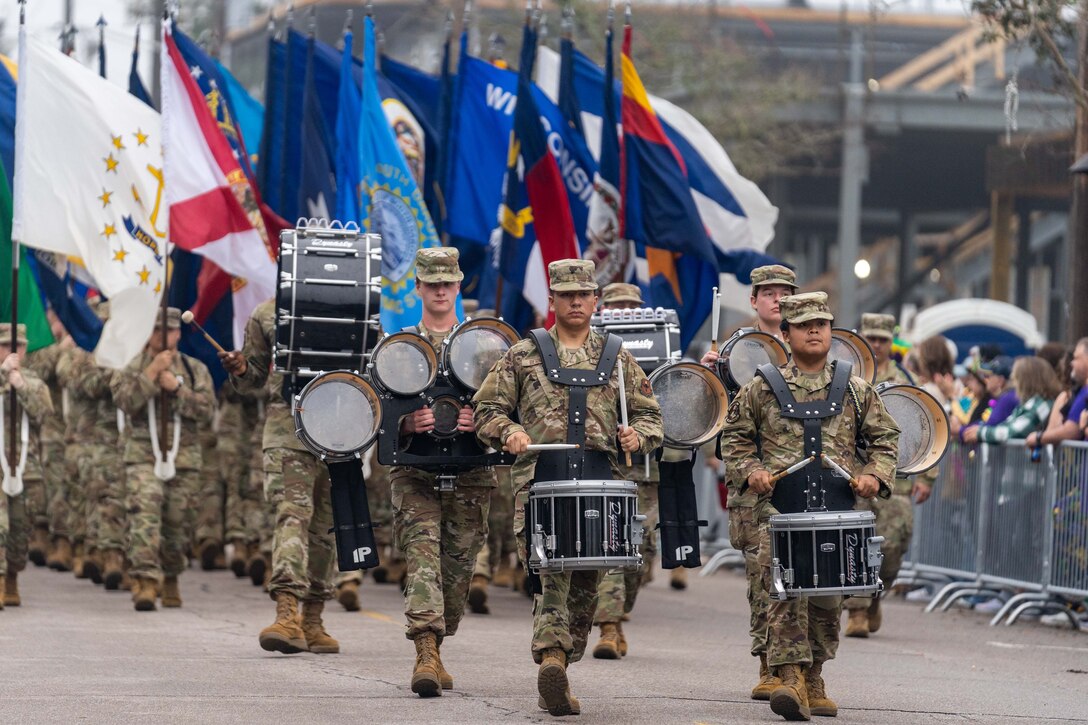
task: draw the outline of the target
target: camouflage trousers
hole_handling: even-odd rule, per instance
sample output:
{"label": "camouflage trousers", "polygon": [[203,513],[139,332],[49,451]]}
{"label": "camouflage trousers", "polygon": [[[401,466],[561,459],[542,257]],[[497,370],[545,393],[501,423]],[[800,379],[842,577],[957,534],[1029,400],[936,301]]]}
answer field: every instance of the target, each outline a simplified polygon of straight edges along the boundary
{"label": "camouflage trousers", "polygon": [[[407,578],[405,599],[406,635],[409,640],[424,632],[433,632],[440,638],[454,635],[463,616],[475,559],[487,535],[487,525],[494,471],[474,471],[461,475],[453,491],[442,492],[435,490],[435,476],[418,470],[402,469],[391,472],[391,497],[396,538],[403,550],[407,567]],[[471,477],[471,482],[466,486],[465,479]]]}
{"label": "camouflage trousers", "polygon": [[86,492],[80,480],[80,461],[90,454],[89,446],[85,444],[69,445],[65,452],[65,472],[68,483],[64,492],[67,505],[67,527],[70,540],[74,544],[84,544],[87,531],[87,499]]}
{"label": "camouflage trousers", "polygon": [[[542,593],[534,597],[534,620],[531,650],[535,663],[540,664],[544,650],[555,648],[563,649],[570,664],[579,661],[584,654],[592,627],[596,610],[601,571],[589,570],[540,574]],[[528,501],[529,483],[518,489],[515,496],[514,531],[520,560],[525,569],[529,570],[525,531],[526,523],[525,508]]]}
{"label": "camouflage trousers", "polygon": [[[880,571],[881,580],[886,588],[891,587],[897,576],[903,560],[909,549],[913,527],[913,505],[909,495],[897,494],[888,499],[860,500],[857,509],[862,510],[867,508],[873,511],[876,517],[876,534],[886,538],[881,547],[883,558]],[[851,597],[846,600],[845,607],[851,610],[867,609],[874,601],[869,597]]]}
{"label": "camouflage trousers", "polygon": [[598,590],[598,602],[594,618],[594,624],[611,623],[619,622],[624,614],[628,614],[632,611],[643,579],[656,563],[657,539],[655,528],[658,518],[657,483],[638,482],[638,503],[639,513],[648,517],[644,523],[645,535],[640,550],[643,556],[643,564],[637,569],[615,569],[607,571],[602,577]]}
{"label": "camouflage trousers", "polygon": [[171,481],[162,481],[155,475],[152,463],[130,463],[125,465],[129,523],[128,557],[131,563],[129,574],[133,577],[161,581],[164,576],[179,576],[188,565],[186,552],[193,523],[193,493],[199,485],[200,470],[179,470]]}
{"label": "camouflage trousers", "polygon": [[[767,661],[769,666],[776,667],[787,664],[805,665],[825,662],[835,657],[839,640],[839,624],[843,603],[842,596],[820,596],[791,599],[784,601],[768,598],[767,623]],[[771,538],[768,512],[757,507],[759,539],[758,561],[761,569],[762,585],[765,592],[771,591]]]}
{"label": "camouflage trousers", "polygon": [[366,488],[369,508],[374,529],[375,542],[380,549],[388,548],[395,561],[403,561],[403,547],[396,539],[395,533],[394,514],[390,481],[388,475],[369,475],[366,480]]}
{"label": "camouflage trousers", "polygon": [[126,487],[125,466],[121,461],[114,446],[97,444],[87,446],[79,464],[79,483],[83,490],[84,508],[86,522],[84,543],[88,550],[95,548],[103,551],[112,549],[124,550],[126,538]]}
{"label": "camouflage trousers", "polygon": [[308,452],[285,448],[272,448],[264,450],[265,496],[274,511],[275,522],[272,545],[272,571],[268,592],[273,599],[281,592],[287,592],[302,600],[327,600],[333,597],[332,579],[336,558],[332,532],[331,485],[327,466]]}
{"label": "camouflage trousers", "polygon": [[225,510],[227,499],[225,483],[221,475],[219,450],[214,447],[202,449],[202,465],[199,489],[194,492],[197,497],[195,501],[197,509],[193,542],[198,546],[203,542],[208,541],[221,545],[225,543],[224,535],[225,529]]}
{"label": "camouflage trousers", "polygon": [[234,454],[225,450],[219,453],[219,475],[226,498],[225,528],[224,535],[226,541],[242,540],[248,544],[257,544],[265,534],[264,529],[272,529],[267,524],[268,515],[263,490],[263,460],[255,461],[247,454],[240,453]]}
{"label": "camouflage trousers", "polygon": [[67,446],[62,442],[44,446],[44,476],[53,483],[47,485],[47,491],[50,497],[48,507],[48,523],[52,538],[71,538],[71,508],[70,501],[71,489],[78,487],[78,480],[74,480],[68,475],[67,450],[76,446]]}
{"label": "camouflage trousers", "polygon": [[25,491],[32,483],[40,484],[40,478],[24,479],[24,493],[14,497],[0,493],[0,576],[5,576],[9,572],[17,573],[26,569],[32,523],[30,519]]}
{"label": "camouflage trousers", "polygon": [[517,548],[514,536],[513,521],[514,506],[511,476],[507,467],[496,468],[496,477],[499,485],[491,491],[490,510],[488,517],[488,532],[487,539],[476,558],[473,574],[485,577],[489,581],[501,561],[516,553]]}
{"label": "camouflage trousers", "polygon": [[756,656],[767,652],[768,628],[768,611],[770,603],[768,592],[764,585],[762,570],[759,560],[759,554],[761,534],[760,525],[757,521],[756,509],[752,507],[734,507],[728,509],[729,519],[729,537],[732,547],[743,553],[747,586],[747,596],[750,612],[751,655]]}

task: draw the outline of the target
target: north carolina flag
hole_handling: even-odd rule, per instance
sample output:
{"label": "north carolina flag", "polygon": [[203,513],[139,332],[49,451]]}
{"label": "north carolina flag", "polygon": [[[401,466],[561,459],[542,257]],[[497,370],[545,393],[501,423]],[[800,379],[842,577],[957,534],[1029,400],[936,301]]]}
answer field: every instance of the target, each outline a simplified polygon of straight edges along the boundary
{"label": "north carolina flag", "polygon": [[205,98],[177,46],[169,22],[163,25],[162,68],[162,94],[166,199],[170,210],[169,238],[177,247],[202,255],[234,277],[235,340],[244,338],[237,321],[247,319],[256,305],[274,295],[276,272],[276,246],[267,233],[257,197],[233,150],[208,108]]}

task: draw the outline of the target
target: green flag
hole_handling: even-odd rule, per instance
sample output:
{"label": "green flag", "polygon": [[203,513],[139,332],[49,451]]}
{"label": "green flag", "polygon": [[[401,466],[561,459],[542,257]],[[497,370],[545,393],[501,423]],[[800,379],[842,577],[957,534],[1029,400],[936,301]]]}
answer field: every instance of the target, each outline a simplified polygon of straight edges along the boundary
{"label": "green flag", "polygon": [[[54,341],[45,312],[39,288],[27,261],[26,249],[20,245],[20,260],[18,286],[18,319],[27,326],[28,352],[50,345]],[[0,162],[0,321],[11,321],[12,283],[12,245],[11,238],[13,207],[11,194],[2,162]]]}

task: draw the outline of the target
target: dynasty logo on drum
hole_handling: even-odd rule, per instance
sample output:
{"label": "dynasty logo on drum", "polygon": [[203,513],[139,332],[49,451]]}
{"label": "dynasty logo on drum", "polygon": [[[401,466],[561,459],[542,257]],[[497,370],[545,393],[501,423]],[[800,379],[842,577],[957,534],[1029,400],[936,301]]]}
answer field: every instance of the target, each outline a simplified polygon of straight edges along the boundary
{"label": "dynasty logo on drum", "polygon": [[621,501],[609,501],[609,508],[608,517],[607,538],[605,543],[606,549],[606,554],[615,553],[619,553],[621,550],[619,534],[620,528],[620,521],[623,507]]}
{"label": "dynasty logo on drum", "polygon": [[858,584],[858,562],[861,556],[858,546],[859,543],[857,533],[848,533],[845,538],[845,551],[844,551],[846,566],[846,570],[845,574],[847,583],[851,585]]}

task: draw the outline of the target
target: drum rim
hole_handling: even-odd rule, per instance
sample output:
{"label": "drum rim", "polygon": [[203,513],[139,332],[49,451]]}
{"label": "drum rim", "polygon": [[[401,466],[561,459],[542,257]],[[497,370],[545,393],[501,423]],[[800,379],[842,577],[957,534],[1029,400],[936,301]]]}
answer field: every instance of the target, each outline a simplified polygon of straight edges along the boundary
{"label": "drum rim", "polygon": [[[350,370],[337,370],[323,373],[311,379],[295,397],[292,406],[292,417],[296,426],[296,431],[300,441],[313,453],[324,460],[333,462],[350,460],[369,447],[376,441],[381,427],[382,413],[381,398],[374,386],[362,376]],[[302,421],[302,413],[305,408],[300,407],[309,392],[316,388],[333,381],[341,381],[352,385],[362,392],[370,403],[375,417],[373,429],[370,435],[360,447],[350,452],[335,452],[323,447],[306,431]]]}
{"label": "drum rim", "polygon": [[[528,494],[532,497],[535,491],[538,496],[559,493],[568,495],[585,491],[588,495],[600,495],[588,493],[592,490],[612,488],[610,492],[617,494],[632,491],[637,492],[638,483],[630,480],[590,479],[585,480],[576,479],[549,481],[535,481],[531,483]],[[566,488],[554,488],[562,485]]]}
{"label": "drum rim", "polygon": [[719,347],[719,363],[724,369],[724,374],[729,376],[740,388],[749,381],[742,383],[733,378],[728,365],[728,358],[732,349],[741,339],[751,336],[770,341],[769,345],[763,345],[765,349],[770,348],[774,350],[774,355],[767,355],[771,358],[771,363],[778,367],[785,365],[789,360],[789,352],[784,343],[771,333],[756,329],[741,329],[736,332]]}
{"label": "drum rim", "polygon": [[929,451],[922,459],[923,467],[897,469],[897,474],[908,476],[918,475],[927,471],[938,465],[946,454],[951,442],[951,429],[947,414],[938,400],[930,393],[920,386],[902,383],[881,384],[877,392],[882,396],[889,392],[900,395],[905,394],[917,401],[921,401],[923,406],[930,414],[931,423],[936,437],[929,447]]}
{"label": "drum rim", "polygon": [[654,370],[647,376],[652,388],[654,382],[669,371],[679,367],[694,372],[708,382],[720,403],[713,425],[699,437],[689,442],[684,442],[671,438],[666,430],[664,436],[664,444],[670,448],[682,450],[698,448],[718,435],[724,426],[730,402],[728,392],[722,380],[707,367],[699,363],[688,361],[678,361],[663,365]]}
{"label": "drum rim", "polygon": [[[375,383],[381,390],[391,395],[399,397],[413,397],[420,394],[433,387],[438,374],[438,358],[431,343],[422,335],[415,332],[402,330],[398,332],[387,335],[378,342],[371,353],[369,368]],[[378,368],[378,354],[390,345],[410,341],[425,354],[430,369],[427,383],[412,392],[396,391],[383,381]]]}
{"label": "drum rim", "polygon": [[832,327],[832,338],[837,338],[855,349],[865,368],[863,371],[853,370],[852,374],[866,380],[871,384],[875,383],[877,371],[875,356],[870,345],[862,336],[853,330],[848,328]]}
{"label": "drum rim", "polygon": [[[434,411],[441,402],[452,401],[457,405],[458,411],[463,405],[462,401],[454,395],[450,394],[443,394],[435,398],[429,403],[429,407]],[[442,440],[448,440],[455,437],[460,434],[455,425],[454,430],[449,433],[438,432],[437,427],[431,430],[430,434],[436,438]]]}
{"label": "drum rim", "polygon": [[[793,528],[803,530],[813,528],[857,528],[859,523],[862,527],[875,525],[876,520],[875,515],[872,511],[862,510],[852,510],[850,511],[832,511],[822,512],[818,511],[781,514],[774,514],[769,517],[769,522],[773,529],[775,523],[779,523],[785,528]],[[834,522],[845,522],[850,519],[855,519],[854,526],[828,526]],[[810,524],[806,526],[801,524]]]}
{"label": "drum rim", "polygon": [[515,328],[500,318],[492,316],[482,316],[467,319],[453,330],[444,342],[441,361],[443,370],[461,386],[473,392],[477,391],[479,387],[475,387],[464,381],[454,371],[449,358],[454,344],[461,333],[479,327],[483,327],[495,330],[503,334],[507,338],[508,344],[507,350],[519,341],[519,337]]}

